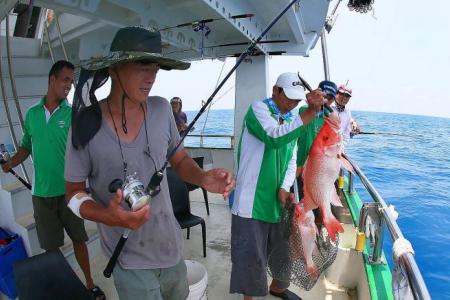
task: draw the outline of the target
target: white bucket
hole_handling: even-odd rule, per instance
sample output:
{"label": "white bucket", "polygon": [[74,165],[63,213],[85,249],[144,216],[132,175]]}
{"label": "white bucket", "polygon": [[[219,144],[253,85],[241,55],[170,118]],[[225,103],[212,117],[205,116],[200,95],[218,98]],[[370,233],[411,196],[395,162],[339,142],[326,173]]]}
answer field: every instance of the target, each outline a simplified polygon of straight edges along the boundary
{"label": "white bucket", "polygon": [[195,261],[189,260],[184,260],[187,268],[187,276],[189,287],[189,294],[187,300],[207,300],[207,291],[208,277],[206,268],[200,263]]}

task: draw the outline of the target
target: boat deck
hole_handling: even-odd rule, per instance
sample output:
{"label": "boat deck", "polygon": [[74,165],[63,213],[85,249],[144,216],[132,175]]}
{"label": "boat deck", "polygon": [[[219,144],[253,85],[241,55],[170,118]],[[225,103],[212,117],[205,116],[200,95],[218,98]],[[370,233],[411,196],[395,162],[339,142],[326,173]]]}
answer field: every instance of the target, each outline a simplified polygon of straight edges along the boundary
{"label": "boat deck", "polygon": [[[190,240],[186,240],[186,230],[184,230],[185,244],[184,258],[194,260],[200,262],[207,268],[208,276],[208,283],[207,294],[209,299],[217,300],[224,299],[243,299],[242,296],[235,294],[229,294],[229,283],[231,270],[230,243],[231,214],[227,202],[224,201],[220,195],[209,194],[210,216],[207,216],[202,194],[199,189],[190,193],[191,201],[191,209],[193,213],[204,218],[206,223],[207,247],[207,256],[205,259],[202,254],[201,227],[197,226],[191,228]],[[326,280],[323,275],[312,290],[308,292],[304,291],[293,285],[289,288],[304,299],[335,299],[339,300],[356,299],[355,290],[348,290],[339,288]],[[107,263],[107,258],[99,251],[99,255],[91,258],[91,267],[95,283],[101,287],[105,292],[108,300],[114,300],[118,298],[112,279],[106,279],[102,274],[103,270]],[[280,299],[269,295],[265,297],[256,297],[256,299]],[[76,272],[84,283],[84,278],[79,267]]]}

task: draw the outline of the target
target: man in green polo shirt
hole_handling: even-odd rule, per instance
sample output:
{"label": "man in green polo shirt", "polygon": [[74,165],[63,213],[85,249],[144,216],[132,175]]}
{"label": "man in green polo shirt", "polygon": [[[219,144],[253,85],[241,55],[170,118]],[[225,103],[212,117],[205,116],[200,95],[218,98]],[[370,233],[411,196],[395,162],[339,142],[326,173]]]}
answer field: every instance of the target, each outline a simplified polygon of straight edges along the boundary
{"label": "man in green polo shirt", "polygon": [[32,192],[32,198],[38,238],[41,248],[47,251],[57,249],[64,244],[64,228],[72,241],[76,258],[86,278],[86,285],[97,299],[105,299],[103,292],[94,285],[90,271],[88,251],[86,244],[88,238],[84,226],[83,220],[75,216],[67,206],[64,198],[65,192],[64,167],[65,150],[68,131],[71,125],[71,108],[66,99],[72,85],[74,76],[74,66],[68,61],[58,61],[52,67],[49,74],[47,95],[42,98],[40,102],[33,106],[27,111],[22,142],[16,154],[10,159],[9,163],[2,165],[3,172],[7,172],[24,161],[32,154],[34,166],[34,176]]}

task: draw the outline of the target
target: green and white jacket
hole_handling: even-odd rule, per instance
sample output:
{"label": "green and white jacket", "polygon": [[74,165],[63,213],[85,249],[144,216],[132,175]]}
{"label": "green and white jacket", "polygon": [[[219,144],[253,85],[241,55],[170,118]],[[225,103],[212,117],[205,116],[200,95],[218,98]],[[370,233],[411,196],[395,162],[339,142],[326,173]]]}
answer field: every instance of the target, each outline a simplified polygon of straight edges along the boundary
{"label": "green and white jacket", "polygon": [[254,101],[246,113],[244,120],[241,137],[239,142],[237,158],[238,166],[237,181],[232,209],[232,213],[241,217],[254,219],[271,223],[277,223],[280,219],[280,204],[278,200],[278,192],[281,187],[288,192],[295,179],[297,148],[296,141],[300,134],[303,123],[299,115],[295,114],[280,124],[279,115],[266,101]]}

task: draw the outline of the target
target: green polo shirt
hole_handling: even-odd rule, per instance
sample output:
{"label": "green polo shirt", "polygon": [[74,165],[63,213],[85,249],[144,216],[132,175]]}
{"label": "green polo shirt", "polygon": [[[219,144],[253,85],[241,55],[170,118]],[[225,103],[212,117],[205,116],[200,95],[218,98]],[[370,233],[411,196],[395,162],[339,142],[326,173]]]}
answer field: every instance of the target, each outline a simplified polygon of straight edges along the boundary
{"label": "green polo shirt", "polygon": [[[317,135],[318,131],[320,130],[323,125],[324,120],[323,119],[323,115],[318,115],[313,119],[306,125],[301,128],[301,133],[298,139],[297,162],[297,166],[303,166],[309,153],[311,147],[314,140]],[[307,108],[307,106],[303,106],[299,108],[299,113],[304,112]]]}
{"label": "green polo shirt", "polygon": [[65,194],[64,167],[65,150],[68,131],[71,125],[71,107],[66,100],[62,101],[60,105],[52,114],[47,123],[44,106],[45,96],[39,103],[29,108],[26,115],[24,131],[21,147],[27,149],[32,154],[34,166],[33,195],[43,197],[52,197]]}

